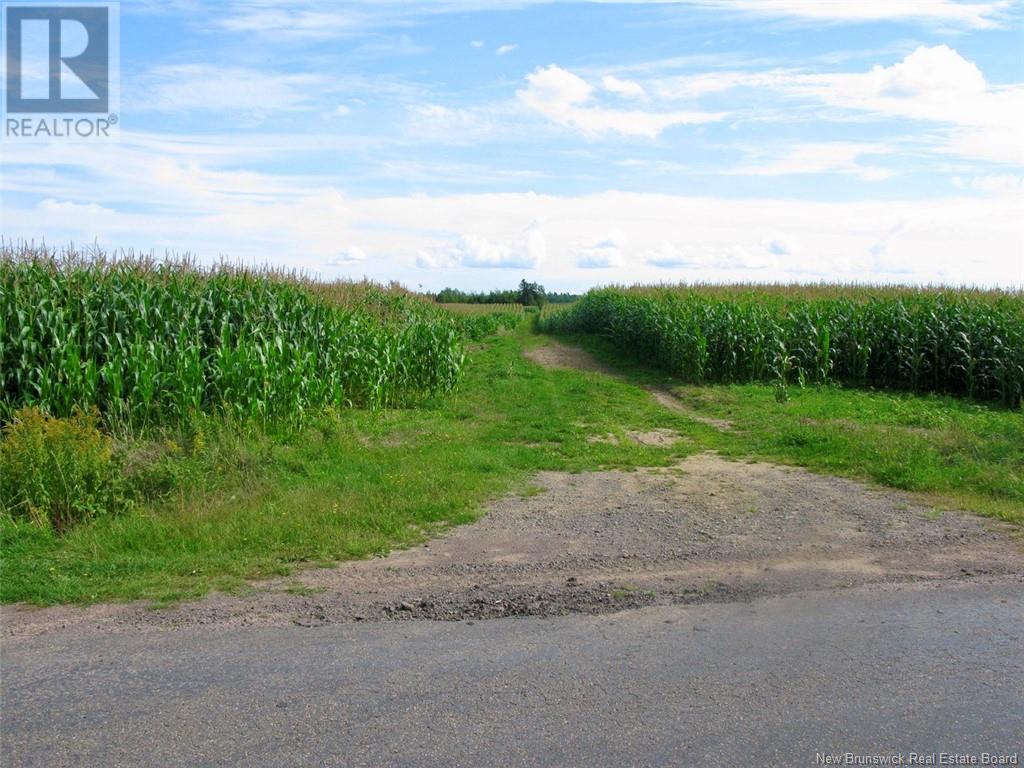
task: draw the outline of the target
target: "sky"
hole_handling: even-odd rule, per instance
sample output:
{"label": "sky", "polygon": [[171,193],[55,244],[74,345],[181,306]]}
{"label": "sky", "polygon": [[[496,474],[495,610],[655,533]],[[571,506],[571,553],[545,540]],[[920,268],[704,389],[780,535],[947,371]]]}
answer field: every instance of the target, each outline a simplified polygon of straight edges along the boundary
{"label": "sky", "polygon": [[114,141],[4,140],[0,145],[0,233],[5,239],[176,254],[295,268],[325,279],[366,277],[433,291],[445,286],[482,291],[536,279],[552,290],[580,290],[610,283],[724,281],[847,281],[1024,286],[1024,1],[1015,0],[683,0],[675,2],[584,3],[436,0],[415,3],[241,0],[126,0],[120,4],[120,129]]}

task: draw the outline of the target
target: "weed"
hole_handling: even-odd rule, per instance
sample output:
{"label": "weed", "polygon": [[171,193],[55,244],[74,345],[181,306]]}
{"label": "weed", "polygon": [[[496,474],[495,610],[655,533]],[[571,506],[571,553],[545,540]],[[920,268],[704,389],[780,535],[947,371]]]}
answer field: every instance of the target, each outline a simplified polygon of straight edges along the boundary
{"label": "weed", "polygon": [[0,514],[16,521],[25,521],[61,533],[74,525],[125,508],[128,502],[121,493],[120,471],[113,454],[113,441],[98,430],[96,413],[89,411],[76,411],[67,419],[48,417],[37,408],[27,407],[16,412],[12,421],[4,428],[0,446]]}

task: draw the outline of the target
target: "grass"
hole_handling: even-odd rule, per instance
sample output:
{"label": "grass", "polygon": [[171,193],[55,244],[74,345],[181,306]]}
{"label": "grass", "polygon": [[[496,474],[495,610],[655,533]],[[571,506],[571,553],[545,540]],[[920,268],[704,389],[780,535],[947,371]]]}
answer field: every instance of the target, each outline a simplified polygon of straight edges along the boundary
{"label": "grass", "polygon": [[697,413],[731,422],[735,428],[729,432],[706,428],[699,439],[703,446],[730,457],[752,457],[806,467],[815,471],[852,477],[925,495],[939,507],[961,508],[1017,524],[1024,523],[1024,412],[952,397],[842,388],[833,384],[788,389],[788,400],[779,401],[775,387],[757,384],[696,386],[683,384],[661,371],[626,360],[607,340],[585,335],[566,338],[582,346],[630,382],[667,388]]}
{"label": "grass", "polygon": [[[0,519],[0,600],[44,604],[146,598],[163,601],[200,596],[212,589],[243,590],[250,579],[293,573],[298,568],[375,555],[420,542],[442,527],[475,520],[487,500],[508,492],[535,494],[530,478],[539,470],[577,471],[669,465],[694,451],[715,450],[726,456],[780,461],[926,494],[930,506],[965,508],[1016,523],[1024,523],[1024,418],[1021,413],[953,398],[880,393],[825,386],[791,390],[788,402],[777,402],[773,388],[765,385],[682,386],[665,374],[626,362],[600,338],[575,338],[622,375],[545,369],[522,358],[524,348],[551,342],[521,324],[514,332],[488,338],[469,357],[460,387],[417,408],[377,412],[346,410],[317,417],[304,427],[268,431],[229,424],[211,415],[201,447],[169,438],[136,447],[162,456],[163,473],[152,482],[164,490],[162,499],[125,514],[91,520],[60,535],[33,525]],[[733,422],[735,429],[726,433],[659,406],[638,383],[670,387],[696,411]],[[670,447],[644,446],[629,440],[590,442],[588,436],[670,428],[689,438]]]}
{"label": "grass", "polygon": [[665,425],[685,432],[693,426],[685,417],[668,414],[634,386],[597,374],[545,370],[521,357],[523,345],[544,343],[522,326],[514,333],[492,337],[471,357],[457,393],[415,409],[374,412],[349,410],[322,417],[305,428],[272,434],[226,428],[207,437],[207,446],[195,457],[173,452],[169,461],[177,473],[167,498],[126,514],[89,521],[59,536],[27,523],[1,522],[3,560],[0,599],[43,604],[145,598],[164,601],[198,596],[212,589],[236,590],[252,578],[289,574],[297,567],[375,555],[422,540],[440,527],[474,520],[486,500],[511,490],[531,494],[530,475],[541,469],[579,471],[598,468],[664,465],[685,454],[689,447],[655,448],[624,441],[621,445],[587,442],[587,435]]}

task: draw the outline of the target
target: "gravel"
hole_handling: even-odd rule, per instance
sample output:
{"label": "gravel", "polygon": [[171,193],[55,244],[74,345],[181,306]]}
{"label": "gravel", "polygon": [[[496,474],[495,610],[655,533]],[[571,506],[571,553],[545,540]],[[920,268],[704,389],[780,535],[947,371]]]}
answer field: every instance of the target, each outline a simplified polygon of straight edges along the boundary
{"label": "gravel", "polygon": [[[2,613],[3,634],[18,636],[55,632],[108,632],[213,627],[294,625],[316,627],[339,622],[484,619],[512,616],[548,616],[572,613],[603,613],[643,606],[719,602],[875,583],[1024,576],[1024,552],[1009,526],[961,512],[936,513],[905,494],[872,488],[853,481],[765,463],[731,462],[712,454],[698,454],[668,468],[572,474],[546,471],[535,478],[543,492],[526,498],[510,496],[495,502],[479,522],[454,529],[428,545],[395,552],[384,558],[344,563],[334,568],[303,571],[293,577],[254,584],[251,595],[219,595],[159,609],[143,603],[52,608],[8,607]],[[297,581],[310,589],[294,590]]]}

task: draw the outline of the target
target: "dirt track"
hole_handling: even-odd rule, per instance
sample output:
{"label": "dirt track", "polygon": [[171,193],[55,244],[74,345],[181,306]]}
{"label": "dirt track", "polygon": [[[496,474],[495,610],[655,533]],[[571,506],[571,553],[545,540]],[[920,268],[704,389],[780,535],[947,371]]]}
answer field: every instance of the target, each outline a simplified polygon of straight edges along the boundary
{"label": "dirt track", "polygon": [[[415,619],[462,619],[609,611],[644,605],[705,602],[883,582],[986,578],[1024,580],[1024,558],[1019,539],[1008,534],[1009,528],[963,513],[936,514],[904,494],[876,489],[852,481],[764,463],[729,462],[711,454],[699,454],[670,468],[573,474],[546,472],[536,478],[542,492],[525,498],[509,496],[493,504],[484,518],[420,547],[381,558],[301,573],[297,577],[258,584],[252,594],[240,597],[220,595],[158,611],[141,604],[93,606],[88,608],[3,609],[3,632],[12,636],[71,629],[97,632],[188,627],[297,624],[311,626],[334,622]],[[541,361],[550,364],[594,365],[571,349],[572,363],[562,358]],[[298,580],[315,592],[301,596],[284,591]]]}

